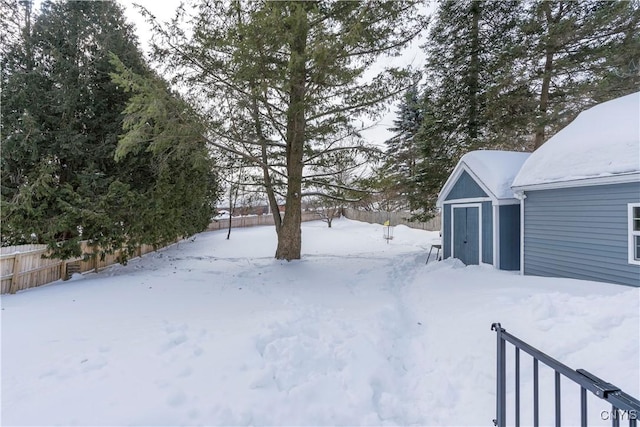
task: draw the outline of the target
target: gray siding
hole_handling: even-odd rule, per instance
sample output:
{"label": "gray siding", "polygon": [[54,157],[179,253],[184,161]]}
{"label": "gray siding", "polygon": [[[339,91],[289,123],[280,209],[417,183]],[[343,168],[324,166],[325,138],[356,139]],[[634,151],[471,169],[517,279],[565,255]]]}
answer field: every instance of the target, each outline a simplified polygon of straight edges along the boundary
{"label": "gray siding", "polygon": [[471,198],[488,197],[487,195],[475,181],[466,171],[463,171],[451,190],[445,200],[450,200]]}
{"label": "gray siding", "polygon": [[482,205],[482,261],[484,263],[493,264],[493,219],[492,202],[483,202]]}
{"label": "gray siding", "polygon": [[640,202],[640,183],[623,184],[534,191],[526,192],[525,207],[525,247],[524,270],[525,274],[571,278],[600,281],[635,286],[640,286],[640,265],[628,264],[628,232],[627,203]]}
{"label": "gray siding", "polygon": [[505,270],[520,270],[520,204],[514,205],[504,205],[499,207],[499,231],[500,245],[499,260],[500,269]]}

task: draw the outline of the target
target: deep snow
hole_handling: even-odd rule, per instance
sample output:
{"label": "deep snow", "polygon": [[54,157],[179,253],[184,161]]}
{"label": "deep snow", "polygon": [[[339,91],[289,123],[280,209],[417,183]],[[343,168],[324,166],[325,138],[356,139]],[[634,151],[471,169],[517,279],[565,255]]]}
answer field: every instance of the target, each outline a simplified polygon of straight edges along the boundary
{"label": "deep snow", "polygon": [[[275,236],[272,226],[233,230],[229,242],[224,231],[202,233],[197,238],[105,271],[2,297],[2,425],[490,425],[495,415],[495,335],[489,325],[498,320],[509,331],[573,368],[584,368],[639,397],[640,289],[587,281],[526,277],[485,266],[465,267],[455,259],[424,264],[430,242],[437,241],[437,234],[398,226],[387,245],[381,226],[340,219],[329,230],[323,222],[303,223],[303,260],[289,263],[274,260]],[[578,387],[563,380],[563,421],[577,425]],[[542,424],[551,424],[553,389],[551,373],[541,369]],[[523,358],[523,424],[530,424],[531,363]],[[590,425],[608,425],[599,414],[608,407],[593,396],[590,400]],[[513,381],[508,381],[508,398],[513,399]]]}
{"label": "deep snow", "polygon": [[623,174],[640,174],[640,92],[631,94],[596,105],[582,112],[569,124],[546,142],[529,157],[513,181],[514,187],[553,183]]}

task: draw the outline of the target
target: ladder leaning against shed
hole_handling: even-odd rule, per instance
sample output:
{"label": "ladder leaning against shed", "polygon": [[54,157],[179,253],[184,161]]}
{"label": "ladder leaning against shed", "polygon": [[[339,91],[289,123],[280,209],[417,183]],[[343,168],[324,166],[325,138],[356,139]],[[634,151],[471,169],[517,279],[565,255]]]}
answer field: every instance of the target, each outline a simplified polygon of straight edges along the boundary
{"label": "ladder leaning against shed", "polygon": [[533,357],[533,426],[539,426],[539,388],[538,365],[540,361],[555,371],[555,427],[561,426],[561,390],[560,383],[561,375],[580,385],[580,426],[587,427],[587,390],[599,398],[611,405],[611,412],[604,411],[614,427],[620,426],[620,420],[628,420],[629,427],[637,427],[637,421],[640,417],[640,401],[627,394],[617,387],[598,378],[592,374],[582,369],[574,370],[533,347],[516,337],[506,332],[499,323],[493,323],[490,328],[497,332],[497,391],[496,418],[492,422],[499,427],[507,426],[506,415],[506,341],[514,345],[515,349],[515,406],[514,410],[515,420],[514,426],[520,426],[520,350]]}

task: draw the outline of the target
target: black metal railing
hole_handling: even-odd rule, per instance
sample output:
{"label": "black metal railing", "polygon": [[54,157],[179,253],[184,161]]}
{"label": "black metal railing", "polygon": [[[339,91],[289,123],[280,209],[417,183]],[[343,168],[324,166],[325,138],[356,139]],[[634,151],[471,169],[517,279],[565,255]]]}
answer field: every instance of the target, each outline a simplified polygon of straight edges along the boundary
{"label": "black metal railing", "polygon": [[490,326],[497,334],[497,394],[496,417],[493,421],[495,426],[502,427],[507,426],[506,413],[506,342],[513,344],[515,348],[515,426],[520,427],[520,351],[524,352],[533,357],[533,427],[538,427],[540,422],[539,415],[540,410],[539,399],[539,361],[554,370],[555,394],[555,426],[559,427],[561,423],[561,375],[580,385],[580,426],[587,427],[587,390],[610,404],[612,408],[607,417],[614,427],[618,427],[621,420],[628,420],[629,427],[637,427],[637,420],[640,416],[640,401],[634,398],[613,385],[582,369],[574,370],[549,356],[516,337],[506,332],[499,323],[495,323]]}

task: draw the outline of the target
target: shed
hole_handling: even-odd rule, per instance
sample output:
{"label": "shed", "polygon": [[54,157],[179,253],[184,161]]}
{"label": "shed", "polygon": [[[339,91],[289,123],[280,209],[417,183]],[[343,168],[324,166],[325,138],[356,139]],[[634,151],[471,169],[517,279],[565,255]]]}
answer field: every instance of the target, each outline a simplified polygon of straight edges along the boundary
{"label": "shed", "polygon": [[491,264],[503,270],[518,270],[520,266],[520,205],[510,188],[514,177],[530,153],[488,150],[468,152],[463,156],[442,188],[437,202],[442,214],[442,246],[444,258],[453,257],[460,259],[467,265],[483,263]]}
{"label": "shed", "polygon": [[514,180],[512,188],[522,200],[521,237],[521,273],[529,275],[563,277],[608,282],[640,287],[640,92],[597,105],[579,114],[576,119],[550,139],[529,157]]}

